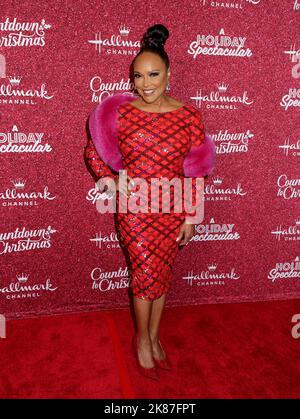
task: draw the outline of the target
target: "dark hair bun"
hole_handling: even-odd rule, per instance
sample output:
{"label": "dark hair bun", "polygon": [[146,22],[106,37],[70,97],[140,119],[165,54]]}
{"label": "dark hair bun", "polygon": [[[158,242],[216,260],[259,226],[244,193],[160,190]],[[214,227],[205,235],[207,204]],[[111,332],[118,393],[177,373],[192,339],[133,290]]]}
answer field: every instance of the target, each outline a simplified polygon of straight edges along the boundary
{"label": "dark hair bun", "polygon": [[160,48],[164,48],[164,45],[169,36],[169,32],[167,28],[164,25],[160,24],[155,24],[147,29],[147,32],[144,34],[142,42],[142,46],[145,47]]}

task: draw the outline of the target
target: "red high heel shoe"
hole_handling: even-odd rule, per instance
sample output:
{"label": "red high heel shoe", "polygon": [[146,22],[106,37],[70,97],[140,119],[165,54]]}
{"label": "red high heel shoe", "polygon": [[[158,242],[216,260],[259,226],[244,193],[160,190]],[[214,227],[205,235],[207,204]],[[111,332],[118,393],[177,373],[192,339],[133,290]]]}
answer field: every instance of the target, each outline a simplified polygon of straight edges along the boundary
{"label": "red high heel shoe", "polygon": [[158,367],[165,370],[169,371],[172,370],[172,365],[161,344],[160,340],[158,340],[158,342],[162,350],[165,354],[165,358],[162,360],[158,360],[154,358],[154,360],[157,366]]}
{"label": "red high heel shoe", "polygon": [[151,368],[145,368],[140,365],[138,357],[137,340],[137,335],[134,335],[132,339],[132,346],[134,355],[136,359],[137,364],[137,368],[140,374],[148,378],[158,381],[159,379],[159,377],[156,366]]}

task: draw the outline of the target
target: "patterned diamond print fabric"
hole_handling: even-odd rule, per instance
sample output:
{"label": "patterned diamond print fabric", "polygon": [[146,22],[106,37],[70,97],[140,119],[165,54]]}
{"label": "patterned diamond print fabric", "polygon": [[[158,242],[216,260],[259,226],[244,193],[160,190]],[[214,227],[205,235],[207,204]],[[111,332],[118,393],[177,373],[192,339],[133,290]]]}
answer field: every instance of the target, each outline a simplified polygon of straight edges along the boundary
{"label": "patterned diamond print fabric", "polygon": [[[148,203],[147,210],[162,212],[162,198],[169,189],[170,197],[170,214],[178,212],[175,203],[179,204],[179,208],[184,208],[183,201],[183,160],[191,146],[200,146],[204,141],[204,128],[200,111],[192,106],[188,105],[170,112],[162,113],[156,113],[146,112],[136,108],[129,102],[120,106],[117,128],[119,143],[124,165],[129,176],[141,178],[147,182],[148,186],[145,197],[143,190],[138,190],[143,200],[138,203]],[[151,182],[154,178],[163,185],[160,190],[151,189]],[[175,187],[168,187],[171,180]],[[192,185],[195,186],[195,178]],[[137,187],[133,192],[138,191]],[[181,198],[181,205],[178,203]]]}

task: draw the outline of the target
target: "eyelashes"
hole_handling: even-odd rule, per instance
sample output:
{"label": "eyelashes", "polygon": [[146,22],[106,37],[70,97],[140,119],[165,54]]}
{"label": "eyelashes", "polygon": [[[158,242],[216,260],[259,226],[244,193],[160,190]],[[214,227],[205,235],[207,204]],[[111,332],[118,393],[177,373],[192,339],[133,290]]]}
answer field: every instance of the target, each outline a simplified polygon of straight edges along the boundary
{"label": "eyelashes", "polygon": [[[157,76],[160,74],[158,73],[151,73],[150,76]],[[141,76],[137,74],[136,75],[135,73],[134,78],[138,78]]]}

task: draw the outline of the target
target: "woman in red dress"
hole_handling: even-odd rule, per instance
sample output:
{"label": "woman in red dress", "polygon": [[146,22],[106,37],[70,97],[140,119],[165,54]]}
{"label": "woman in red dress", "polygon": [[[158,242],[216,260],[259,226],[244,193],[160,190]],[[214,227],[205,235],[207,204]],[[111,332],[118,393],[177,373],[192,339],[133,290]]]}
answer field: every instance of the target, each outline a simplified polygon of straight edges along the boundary
{"label": "woman in red dress", "polygon": [[[215,149],[212,141],[205,133],[201,114],[198,108],[180,102],[166,94],[170,73],[168,56],[164,49],[164,45],[169,34],[165,26],[158,24],[148,29],[143,38],[142,47],[132,63],[135,88],[139,96],[117,94],[105,99],[91,115],[89,123],[92,139],[89,139],[85,151],[86,158],[97,179],[112,178],[116,183],[116,193],[117,222],[121,245],[129,253],[131,282],[137,327],[137,333],[133,339],[133,346],[139,371],[145,376],[157,380],[158,374],[157,367],[171,370],[171,363],[159,340],[159,328],[165,304],[166,295],[172,281],[172,266],[180,246],[186,245],[195,233],[194,213],[176,212],[173,189],[170,189],[170,211],[163,213],[160,206],[164,193],[159,192],[159,196],[152,200],[157,211],[151,212],[152,207],[146,204],[147,212],[118,212],[120,193],[129,198],[134,195],[135,178],[143,179],[149,186],[152,178],[171,180],[176,177],[181,180],[188,176],[193,177],[193,204],[195,204],[196,177],[202,177],[211,173],[214,167]],[[121,185],[119,173],[124,168],[127,172],[126,185]]]}

